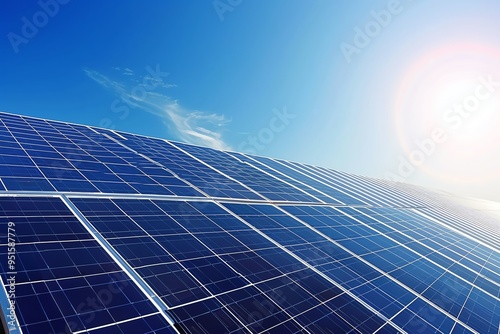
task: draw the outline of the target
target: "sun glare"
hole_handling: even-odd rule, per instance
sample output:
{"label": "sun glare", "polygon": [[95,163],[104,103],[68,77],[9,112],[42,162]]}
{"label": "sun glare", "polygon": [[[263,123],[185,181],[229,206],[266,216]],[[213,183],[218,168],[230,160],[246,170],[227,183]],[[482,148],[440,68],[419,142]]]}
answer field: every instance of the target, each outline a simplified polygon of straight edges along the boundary
{"label": "sun glare", "polygon": [[[394,121],[400,146],[408,157],[418,148],[418,143],[432,138],[432,133],[439,130],[444,134],[446,140],[440,143],[435,143],[436,149],[426,156],[426,162],[418,165],[419,169],[440,179],[467,180],[472,172],[489,178],[494,174],[488,168],[487,159],[497,155],[499,137],[498,132],[500,105],[499,98],[500,94],[500,50],[483,45],[467,44],[458,44],[439,48],[417,58],[408,69],[401,81],[395,102]],[[471,167],[474,162],[478,163]]]}

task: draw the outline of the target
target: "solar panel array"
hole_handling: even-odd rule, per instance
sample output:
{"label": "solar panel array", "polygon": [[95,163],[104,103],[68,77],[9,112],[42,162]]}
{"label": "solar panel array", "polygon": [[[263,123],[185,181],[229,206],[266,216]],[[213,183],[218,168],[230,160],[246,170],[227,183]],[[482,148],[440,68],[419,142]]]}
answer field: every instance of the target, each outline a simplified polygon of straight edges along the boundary
{"label": "solar panel array", "polygon": [[[500,313],[500,277],[499,230],[491,227],[486,233],[473,218],[454,212],[424,190],[299,163],[222,151],[98,128],[0,113],[0,256],[2,320],[4,328],[14,333],[379,333],[499,333]],[[14,304],[15,316],[9,312]]]}

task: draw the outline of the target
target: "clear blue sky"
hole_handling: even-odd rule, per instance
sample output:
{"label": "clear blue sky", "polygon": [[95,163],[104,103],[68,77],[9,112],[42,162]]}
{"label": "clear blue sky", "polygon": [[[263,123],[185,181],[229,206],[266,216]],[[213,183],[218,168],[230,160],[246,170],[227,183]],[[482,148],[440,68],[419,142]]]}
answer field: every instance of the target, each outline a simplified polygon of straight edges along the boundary
{"label": "clear blue sky", "polygon": [[369,176],[392,178],[467,195],[500,200],[500,83],[500,2],[493,0],[463,1],[400,0],[378,1],[221,0],[217,1],[104,1],[98,2],[42,0],[4,3],[0,16],[0,109],[8,112],[98,126],[175,140],[309,163]]}

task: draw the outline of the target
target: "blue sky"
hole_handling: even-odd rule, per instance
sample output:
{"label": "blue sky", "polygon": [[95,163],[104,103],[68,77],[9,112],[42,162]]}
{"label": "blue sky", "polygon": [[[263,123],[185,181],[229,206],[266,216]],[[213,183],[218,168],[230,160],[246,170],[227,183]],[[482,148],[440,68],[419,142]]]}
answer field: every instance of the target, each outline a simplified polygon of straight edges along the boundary
{"label": "blue sky", "polygon": [[72,0],[42,0],[9,3],[0,13],[1,53],[0,109],[8,112],[98,126],[203,145],[304,162],[369,176],[394,179],[462,194],[500,201],[500,141],[498,128],[500,124],[500,44],[499,25],[500,3],[494,0],[462,1],[401,0],[377,1],[222,0],[218,1],[117,1],[87,2]]}

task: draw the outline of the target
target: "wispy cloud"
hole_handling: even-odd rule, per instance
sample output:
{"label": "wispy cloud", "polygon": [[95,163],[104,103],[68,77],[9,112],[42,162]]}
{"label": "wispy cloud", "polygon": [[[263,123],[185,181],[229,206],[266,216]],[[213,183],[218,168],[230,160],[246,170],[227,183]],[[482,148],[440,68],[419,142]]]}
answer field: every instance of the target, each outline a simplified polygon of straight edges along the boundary
{"label": "wispy cloud", "polygon": [[119,72],[124,75],[130,76],[134,75],[134,71],[131,69],[127,67],[126,68],[116,67],[112,67],[112,69]]}
{"label": "wispy cloud", "polygon": [[133,69],[132,71],[130,68],[125,68],[123,72],[124,75],[128,75],[129,76],[134,75]]}
{"label": "wispy cloud", "polygon": [[166,73],[150,73],[142,76],[138,75],[132,70],[128,68],[123,69],[118,67],[112,68],[122,75],[120,82],[97,71],[89,69],[84,69],[85,74],[101,86],[113,92],[127,105],[131,108],[137,108],[160,117],[169,130],[173,132],[181,141],[193,144],[212,147],[218,149],[231,149],[224,141],[222,134],[229,121],[224,115],[189,109],[180,105],[178,101],[165,94],[163,91],[168,88],[177,87],[173,84],[167,83],[162,78]]}
{"label": "wispy cloud", "polygon": [[179,105],[178,101],[173,101],[163,108],[163,112],[165,112],[172,124],[178,132],[181,140],[184,141],[195,144],[212,147],[218,149],[230,149],[223,139],[221,130],[230,122],[223,115],[204,113],[206,112],[188,110]]}

